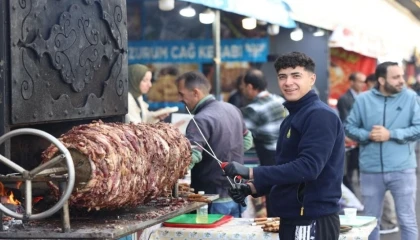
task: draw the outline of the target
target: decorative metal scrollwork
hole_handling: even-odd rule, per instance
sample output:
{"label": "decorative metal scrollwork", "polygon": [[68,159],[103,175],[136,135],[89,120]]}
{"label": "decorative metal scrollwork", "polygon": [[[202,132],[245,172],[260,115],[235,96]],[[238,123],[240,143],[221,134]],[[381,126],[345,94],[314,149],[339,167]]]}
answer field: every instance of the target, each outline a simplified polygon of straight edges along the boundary
{"label": "decorative metal scrollwork", "polygon": [[18,123],[70,119],[125,114],[127,106],[127,40],[125,0],[55,0],[20,0],[17,2],[11,1],[10,6],[11,27],[16,30],[11,33],[12,49],[12,123]]}

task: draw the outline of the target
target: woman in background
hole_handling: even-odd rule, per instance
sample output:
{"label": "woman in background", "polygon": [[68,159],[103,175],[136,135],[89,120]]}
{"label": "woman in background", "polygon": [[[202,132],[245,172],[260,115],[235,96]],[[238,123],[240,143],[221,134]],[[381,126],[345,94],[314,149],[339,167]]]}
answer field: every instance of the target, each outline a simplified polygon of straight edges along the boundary
{"label": "woman in background", "polygon": [[125,118],[125,122],[142,123],[155,123],[166,118],[170,114],[164,113],[159,115],[153,114],[154,112],[148,111],[148,105],[143,99],[143,94],[147,94],[152,86],[152,72],[144,65],[138,64],[128,65],[129,92],[128,95],[128,112]]}

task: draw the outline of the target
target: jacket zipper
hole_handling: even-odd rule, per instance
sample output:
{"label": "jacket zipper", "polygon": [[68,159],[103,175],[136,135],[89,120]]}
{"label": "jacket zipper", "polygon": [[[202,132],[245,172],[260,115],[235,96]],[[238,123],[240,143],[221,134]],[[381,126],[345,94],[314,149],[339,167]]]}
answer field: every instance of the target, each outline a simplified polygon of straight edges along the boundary
{"label": "jacket zipper", "polygon": [[[384,173],[383,155],[383,142],[381,142],[380,145],[380,154],[381,168],[381,172]],[[384,100],[383,118],[383,125],[385,128],[386,116],[386,111],[387,97],[385,97]]]}

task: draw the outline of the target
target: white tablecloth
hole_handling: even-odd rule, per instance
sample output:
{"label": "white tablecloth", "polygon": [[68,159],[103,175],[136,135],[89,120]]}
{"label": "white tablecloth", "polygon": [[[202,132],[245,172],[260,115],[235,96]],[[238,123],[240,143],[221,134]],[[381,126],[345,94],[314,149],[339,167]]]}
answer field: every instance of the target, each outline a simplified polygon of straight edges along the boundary
{"label": "white tablecloth", "polygon": [[[279,240],[278,233],[272,233],[264,232],[261,228],[261,226],[251,226],[250,223],[251,223],[250,219],[236,218],[221,226],[214,228],[182,228],[162,227],[155,230],[150,236],[149,240],[200,240],[204,239],[209,240],[213,239],[216,240],[221,239],[230,240],[235,239],[258,240]],[[376,225],[376,221],[367,225],[353,229],[346,233],[340,234],[339,240],[367,240],[369,235]]]}

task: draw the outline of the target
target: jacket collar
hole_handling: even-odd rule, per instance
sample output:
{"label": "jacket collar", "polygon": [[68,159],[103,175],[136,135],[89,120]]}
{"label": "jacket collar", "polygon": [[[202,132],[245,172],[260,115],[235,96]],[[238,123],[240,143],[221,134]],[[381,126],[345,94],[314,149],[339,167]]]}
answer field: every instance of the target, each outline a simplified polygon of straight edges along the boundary
{"label": "jacket collar", "polygon": [[303,107],[310,104],[315,101],[320,99],[319,98],[317,94],[316,94],[314,90],[310,90],[309,92],[300,99],[297,101],[286,101],[283,105],[287,108],[290,113],[294,113],[298,111]]}
{"label": "jacket collar", "polygon": [[199,112],[199,111],[210,103],[214,101],[215,101],[215,97],[213,95],[209,95],[205,97],[200,100],[192,111],[192,114],[195,114]]}

